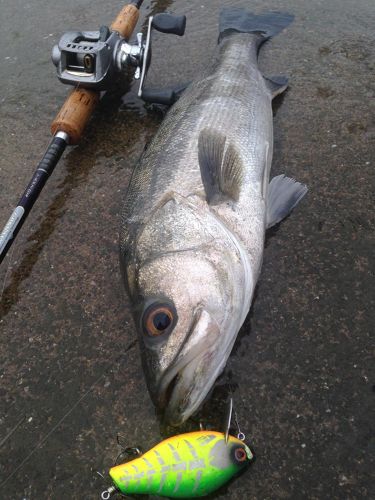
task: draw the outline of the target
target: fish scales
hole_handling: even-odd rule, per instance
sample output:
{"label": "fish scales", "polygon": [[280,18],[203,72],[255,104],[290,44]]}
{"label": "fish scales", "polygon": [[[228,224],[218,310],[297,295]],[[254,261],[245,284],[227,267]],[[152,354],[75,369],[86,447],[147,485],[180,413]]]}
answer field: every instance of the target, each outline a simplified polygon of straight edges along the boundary
{"label": "fish scales", "polygon": [[221,24],[221,40],[211,66],[189,86],[178,102],[170,109],[154,139],[145,151],[136,167],[129,185],[122,216],[121,261],[125,283],[133,305],[135,321],[140,335],[143,360],[149,391],[156,405],[165,409],[166,419],[175,424],[181,423],[197,410],[225,365],[239,330],[249,310],[262,262],[266,227],[284,218],[306,192],[304,187],[282,176],[274,179],[269,188],[269,179],[273,147],[272,98],[287,86],[265,80],[258,67],[257,54],[261,43],[290,23],[291,17],[278,14],[257,16],[238,10],[228,16]]}

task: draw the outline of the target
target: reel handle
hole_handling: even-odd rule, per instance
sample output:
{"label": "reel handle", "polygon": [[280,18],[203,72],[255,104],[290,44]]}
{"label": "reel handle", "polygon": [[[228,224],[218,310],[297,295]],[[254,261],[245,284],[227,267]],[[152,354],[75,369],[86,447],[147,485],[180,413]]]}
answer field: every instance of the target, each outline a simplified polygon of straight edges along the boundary
{"label": "reel handle", "polygon": [[168,34],[174,34],[180,36],[184,36],[186,25],[186,15],[178,16],[166,13],[161,13],[149,18],[146,42],[143,57],[143,61],[138,96],[147,102],[170,105],[174,103],[179,97],[178,92],[169,89],[161,90],[144,89],[145,80],[150,62],[151,46],[151,37],[152,29]]}
{"label": "reel handle", "polygon": [[[58,132],[65,132],[69,137],[69,143],[73,145],[77,144],[82,137],[85,128],[100,98],[100,91],[79,88],[72,91],[68,97],[51,125],[51,131],[54,136]],[[129,38],[134,30],[139,18],[139,10],[137,6],[133,4],[129,4],[124,6],[111,26],[111,31],[117,31],[125,40]]]}

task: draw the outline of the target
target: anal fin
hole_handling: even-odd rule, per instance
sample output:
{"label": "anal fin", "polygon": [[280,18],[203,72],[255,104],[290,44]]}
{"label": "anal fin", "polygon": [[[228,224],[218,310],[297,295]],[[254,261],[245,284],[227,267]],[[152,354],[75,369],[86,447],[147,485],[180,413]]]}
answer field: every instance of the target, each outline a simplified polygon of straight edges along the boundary
{"label": "anal fin", "polygon": [[269,185],[267,204],[267,229],[278,223],[288,215],[304,196],[308,190],[306,186],[284,175],[279,175],[272,179]]}

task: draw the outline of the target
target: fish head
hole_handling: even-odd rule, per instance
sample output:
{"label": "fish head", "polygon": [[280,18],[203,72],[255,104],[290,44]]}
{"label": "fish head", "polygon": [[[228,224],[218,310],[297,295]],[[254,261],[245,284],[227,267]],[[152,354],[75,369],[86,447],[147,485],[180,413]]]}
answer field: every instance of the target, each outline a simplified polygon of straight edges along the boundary
{"label": "fish head", "polygon": [[188,204],[171,199],[149,219],[137,241],[137,262],[136,271],[127,273],[134,278],[131,286],[135,300],[135,317],[141,341],[144,368],[150,394],[156,406],[163,410],[166,421],[173,425],[179,425],[198,409],[224,367],[243,319],[243,283],[239,282],[240,267],[238,255],[231,244],[226,242],[222,232],[212,220]]}
{"label": "fish head", "polygon": [[156,406],[164,410],[166,419],[171,423],[176,425],[187,419],[197,408],[211,387],[221,370],[216,359],[222,350],[221,340],[224,342],[222,328],[225,323],[225,312],[228,308],[222,299],[219,284],[212,267],[203,256],[175,254],[157,258],[141,268],[139,275],[140,283],[144,298],[142,310],[138,322],[143,348],[144,367],[150,392]]}

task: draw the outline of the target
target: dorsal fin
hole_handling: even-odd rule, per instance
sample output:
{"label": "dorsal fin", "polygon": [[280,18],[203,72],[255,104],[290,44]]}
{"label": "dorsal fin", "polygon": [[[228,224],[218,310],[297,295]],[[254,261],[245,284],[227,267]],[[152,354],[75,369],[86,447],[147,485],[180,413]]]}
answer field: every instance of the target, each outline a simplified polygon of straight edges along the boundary
{"label": "dorsal fin", "polygon": [[231,144],[227,145],[226,136],[220,132],[207,129],[203,129],[199,135],[198,144],[198,155],[202,181],[204,186],[207,202],[211,204],[223,202],[228,197],[236,201],[239,197],[243,175],[243,165],[239,155],[235,147]]}

